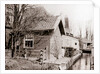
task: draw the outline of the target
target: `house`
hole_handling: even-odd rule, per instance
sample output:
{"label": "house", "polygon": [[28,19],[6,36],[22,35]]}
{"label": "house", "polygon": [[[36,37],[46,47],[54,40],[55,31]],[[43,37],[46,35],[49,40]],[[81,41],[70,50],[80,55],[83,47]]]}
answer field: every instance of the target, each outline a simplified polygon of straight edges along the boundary
{"label": "house", "polygon": [[[66,35],[68,27],[67,24],[68,26],[68,22],[69,21],[65,22],[65,19],[60,16],[51,16],[49,17],[45,20],[40,21],[36,23],[32,22],[31,25],[30,23],[26,23],[22,26],[21,26],[22,28],[18,27],[20,28],[15,29],[14,34],[16,34],[15,41],[15,50],[16,54],[20,55],[21,57],[23,54],[27,54],[27,57],[32,57],[38,59],[40,56],[41,50],[43,54],[43,59],[46,60],[51,60],[53,61],[60,58],[65,57],[66,57],[65,55],[67,51],[66,51],[67,49],[72,50],[72,49],[79,50],[79,42],[77,38],[73,37],[73,35],[69,33],[68,32],[68,36],[67,33]],[[30,24],[26,27],[25,25]]]}
{"label": "house", "polygon": [[62,43],[63,41],[62,46],[62,51],[66,54],[63,54],[63,58],[65,56],[69,57],[68,56],[72,57],[70,56],[72,56],[74,51],[79,50],[79,40],[76,38],[72,36],[66,35],[68,36],[64,35],[62,37]]}
{"label": "house", "polygon": [[81,38],[83,39],[80,39],[81,47],[81,49],[86,49],[90,48],[90,47],[92,43],[93,42],[85,38]]}

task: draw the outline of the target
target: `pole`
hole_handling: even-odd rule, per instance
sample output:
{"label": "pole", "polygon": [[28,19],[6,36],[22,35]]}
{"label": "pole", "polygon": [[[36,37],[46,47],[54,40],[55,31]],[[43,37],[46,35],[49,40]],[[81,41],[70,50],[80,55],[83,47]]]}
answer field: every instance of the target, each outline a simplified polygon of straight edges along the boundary
{"label": "pole", "polygon": [[43,70],[43,49],[41,49],[40,52],[40,60],[41,70]]}
{"label": "pole", "polygon": [[14,52],[13,45],[13,34],[11,35],[12,37],[12,45],[11,49],[12,49],[11,57],[13,58],[14,57],[14,53],[12,52]]}

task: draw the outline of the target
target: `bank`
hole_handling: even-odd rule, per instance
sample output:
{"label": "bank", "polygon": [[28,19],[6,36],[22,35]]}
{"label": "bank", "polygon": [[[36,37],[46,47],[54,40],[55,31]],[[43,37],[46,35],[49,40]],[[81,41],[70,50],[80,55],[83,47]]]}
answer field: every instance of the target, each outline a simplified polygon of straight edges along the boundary
{"label": "bank", "polygon": [[72,57],[64,57],[60,59],[58,59],[54,61],[49,61],[51,60],[45,61],[44,62],[44,63],[48,63],[53,64],[57,67],[58,67],[59,70],[67,70],[78,60],[79,60],[82,55],[82,52],[80,51],[77,52],[79,53]]}

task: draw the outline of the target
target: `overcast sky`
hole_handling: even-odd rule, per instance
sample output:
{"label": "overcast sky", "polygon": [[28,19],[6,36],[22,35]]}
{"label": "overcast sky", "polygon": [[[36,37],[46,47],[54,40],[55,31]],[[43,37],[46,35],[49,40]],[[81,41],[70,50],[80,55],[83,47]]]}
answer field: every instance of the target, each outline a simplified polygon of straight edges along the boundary
{"label": "overcast sky", "polygon": [[53,15],[60,15],[61,14],[67,17],[68,17],[70,26],[72,28],[72,32],[75,36],[79,35],[79,28],[83,29],[82,30],[82,34],[84,38],[85,34],[85,27],[92,28],[93,31],[93,6],[89,4],[64,4],[66,5],[62,4],[61,5],[59,4],[53,4],[55,5],[49,4],[45,4],[47,5],[42,5],[47,11],[48,12]]}

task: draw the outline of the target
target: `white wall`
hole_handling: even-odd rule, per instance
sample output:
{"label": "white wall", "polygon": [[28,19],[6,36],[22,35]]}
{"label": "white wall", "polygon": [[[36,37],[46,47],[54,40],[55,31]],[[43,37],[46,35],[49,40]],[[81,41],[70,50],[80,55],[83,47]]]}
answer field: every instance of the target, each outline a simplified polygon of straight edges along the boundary
{"label": "white wall", "polygon": [[[73,47],[75,49],[79,50],[79,40],[73,37],[63,35],[62,38],[62,47]],[[77,43],[77,45],[74,44]]]}

